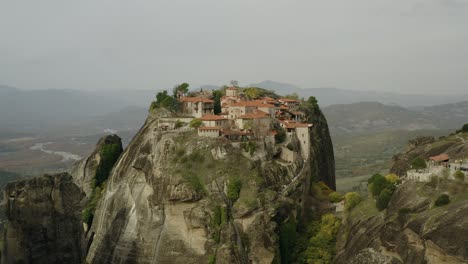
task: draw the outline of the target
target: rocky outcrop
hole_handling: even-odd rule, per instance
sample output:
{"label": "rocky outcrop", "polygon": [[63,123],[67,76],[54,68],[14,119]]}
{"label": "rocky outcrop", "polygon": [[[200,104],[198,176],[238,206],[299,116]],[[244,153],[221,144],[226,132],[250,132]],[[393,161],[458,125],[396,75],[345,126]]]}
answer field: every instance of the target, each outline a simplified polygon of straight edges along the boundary
{"label": "rocky outcrop", "polygon": [[8,184],[5,189],[6,212],[7,220],[4,235],[4,242],[2,254],[2,263],[8,264],[15,263],[81,263],[82,258],[81,241],[82,234],[81,219],[81,202],[84,195],[73,182],[71,175],[65,174],[50,175]]}
{"label": "rocky outcrop", "polygon": [[424,159],[444,153],[448,154],[451,159],[458,159],[463,158],[468,151],[468,145],[463,138],[463,135],[454,134],[449,136],[440,138],[436,140],[432,137],[419,137],[409,141],[407,151],[396,155],[392,158],[393,162],[390,172],[394,173],[400,176],[406,176],[406,172],[410,170],[412,161],[419,156]]}
{"label": "rocky outcrop", "polygon": [[312,131],[310,135],[311,148],[310,163],[312,175],[316,175],[317,179],[326,183],[331,189],[336,190],[335,171],[335,164],[333,146],[326,118],[325,117],[319,108],[314,109],[314,113],[307,116],[307,122],[313,123]]}
{"label": "rocky outcrop", "polygon": [[96,145],[95,150],[86,158],[76,163],[71,170],[70,174],[72,175],[75,183],[86,195],[88,198],[91,194],[92,190],[92,182],[98,168],[101,163],[102,159],[102,151],[104,147],[115,144],[122,150],[122,142],[120,137],[116,135],[108,135],[101,138]]}
{"label": "rocky outcrop", "polygon": [[336,263],[458,263],[468,263],[468,236],[468,201],[461,195],[448,205],[441,207],[434,207],[431,193],[437,192],[422,184],[409,181],[398,187],[392,197],[386,212],[362,213],[369,212],[369,205],[361,205],[356,208],[357,212],[352,212],[345,222],[344,226],[340,231],[338,245],[338,254],[336,258]]}
{"label": "rocky outcrop", "polygon": [[[98,206],[90,232],[93,239],[86,259],[88,263],[271,263],[278,258],[278,224],[290,217],[294,217],[309,193],[310,165],[302,162],[287,164],[276,163],[266,143],[257,143],[256,154],[248,155],[239,145],[223,140],[197,137],[195,131],[174,130],[164,131],[158,128],[158,118],[170,118],[170,113],[162,111],[151,114],[142,128],[119,159],[107,183],[107,189]],[[282,196],[281,190],[292,181],[300,171],[307,176],[298,180],[293,190]],[[331,164],[326,163],[320,168],[329,173],[333,168],[325,168]],[[240,191],[236,197],[236,181],[240,182]]]}
{"label": "rocky outcrop", "polygon": [[[67,173],[52,175],[47,175],[40,177],[8,184],[4,194],[6,217],[5,229],[3,233],[2,263],[6,264],[15,263],[82,263],[87,251],[88,244],[93,237],[87,236],[87,226],[82,224],[82,214],[91,194],[91,183],[97,172],[103,165],[103,153],[107,146],[113,145],[121,151],[122,147],[120,138],[114,134],[100,139],[94,152],[87,158],[77,163],[71,171],[71,175]],[[114,164],[107,164],[110,168]]]}
{"label": "rocky outcrop", "polygon": [[[273,263],[281,259],[279,229],[286,221],[294,222],[306,217],[305,210],[312,210],[310,189],[312,178],[323,181],[335,188],[333,151],[326,121],[322,114],[308,118],[315,124],[311,137],[312,145],[310,159],[303,158],[289,163],[278,160],[273,136],[256,142],[255,148],[246,151],[241,144],[218,138],[201,138],[196,135],[196,131],[183,128],[179,129],[162,130],[158,125],[160,118],[171,118],[173,114],[164,110],[151,111],[144,125],[111,169],[107,166],[110,175],[101,179],[99,187],[91,188],[105,161],[102,150],[111,145],[121,145],[118,136],[109,136],[100,140],[94,152],[86,159],[76,164],[71,173],[44,177],[17,183],[9,188],[8,223],[3,263],[230,263]],[[93,213],[83,225],[81,218],[83,210],[93,209]]]}

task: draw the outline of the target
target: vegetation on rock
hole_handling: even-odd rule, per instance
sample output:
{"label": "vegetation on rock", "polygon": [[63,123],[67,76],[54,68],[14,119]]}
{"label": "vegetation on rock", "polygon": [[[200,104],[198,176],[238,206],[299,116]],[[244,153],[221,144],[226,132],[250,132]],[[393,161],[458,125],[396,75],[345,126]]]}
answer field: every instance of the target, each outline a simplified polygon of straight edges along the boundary
{"label": "vegetation on rock", "polygon": [[195,128],[201,127],[200,126],[204,123],[199,119],[194,119],[190,121],[190,127]]}
{"label": "vegetation on rock", "polygon": [[97,206],[97,204],[102,196],[102,192],[105,188],[105,184],[115,163],[123,150],[120,144],[115,143],[111,144],[103,145],[100,151],[101,158],[101,162],[97,168],[94,176],[91,182],[92,188],[92,192],[90,197],[84,209],[82,214],[84,223],[91,224],[94,216],[94,212]]}
{"label": "vegetation on rock", "polygon": [[361,201],[362,199],[359,193],[355,192],[348,192],[350,193],[346,193],[344,197],[345,201],[345,208],[347,212],[348,212],[358,205]]}
{"label": "vegetation on rock", "polygon": [[330,202],[334,203],[342,201],[344,199],[343,195],[338,192],[333,192],[329,194],[329,198]]}
{"label": "vegetation on rock", "polygon": [[427,165],[423,158],[419,157],[418,157],[414,159],[411,164],[412,168],[417,170],[422,169],[428,168],[427,167]]}
{"label": "vegetation on rock", "polygon": [[227,196],[233,203],[237,201],[239,197],[242,186],[242,181],[237,177],[233,177],[235,178],[230,179],[227,186]]}
{"label": "vegetation on rock", "polygon": [[379,174],[374,174],[368,181],[368,187],[369,191],[376,200],[376,206],[379,211],[386,209],[395,189],[396,186],[399,182],[399,177],[394,174],[389,174],[385,176],[385,177]]}
{"label": "vegetation on rock", "polygon": [[447,194],[443,194],[439,196],[436,200],[434,204],[436,206],[442,206],[446,205],[450,203],[450,199],[448,195]]}

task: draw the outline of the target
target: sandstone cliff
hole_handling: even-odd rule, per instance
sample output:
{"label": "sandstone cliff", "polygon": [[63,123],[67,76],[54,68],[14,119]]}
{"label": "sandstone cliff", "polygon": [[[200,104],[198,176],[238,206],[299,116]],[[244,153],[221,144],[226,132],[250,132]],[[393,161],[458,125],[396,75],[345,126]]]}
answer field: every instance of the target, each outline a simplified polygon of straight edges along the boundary
{"label": "sandstone cliff", "polygon": [[81,263],[82,258],[81,241],[82,234],[81,219],[81,202],[84,195],[77,186],[73,183],[72,178],[69,174],[59,174],[55,175],[46,175],[41,177],[8,184],[5,189],[6,211],[7,220],[4,233],[4,244],[2,254],[2,263],[8,264],[13,263]]}
{"label": "sandstone cliff", "polygon": [[316,175],[317,179],[326,183],[331,189],[336,190],[335,175],[335,164],[333,146],[326,118],[318,107],[314,112],[315,113],[307,115],[307,121],[314,124],[312,129],[311,138],[311,163],[310,163],[312,174]]}
{"label": "sandstone cliff", "polygon": [[[98,171],[102,170],[104,164],[103,151],[108,145],[117,146],[117,150],[122,148],[120,137],[111,134],[100,139],[94,152],[87,158],[77,163],[71,171],[72,175],[65,173],[40,177],[11,183],[6,186],[4,194],[6,217],[5,229],[3,233],[3,242],[1,262],[5,264],[16,263],[82,263],[86,253],[89,238],[82,222],[83,212],[90,202],[93,179]],[[105,165],[112,167],[114,163]]]}
{"label": "sandstone cliff", "polygon": [[109,135],[101,138],[96,145],[95,150],[86,158],[76,163],[71,170],[70,174],[72,175],[75,183],[88,197],[91,196],[92,188],[92,183],[98,168],[101,164],[102,158],[102,151],[105,146],[116,144],[122,149],[122,145],[121,138],[116,135]]}
{"label": "sandstone cliff", "polygon": [[[7,194],[10,200],[8,206],[8,228],[6,232],[2,263],[234,263],[281,263],[281,254],[279,229],[286,222],[300,221],[314,207],[310,189],[312,179],[323,180],[334,188],[334,164],[332,147],[325,119],[321,113],[315,113],[308,118],[315,123],[311,137],[312,146],[310,160],[300,159],[292,163],[280,161],[273,136],[255,143],[254,151],[246,151],[246,146],[239,142],[233,142],[220,138],[199,138],[194,130],[180,129],[164,131],[158,127],[159,119],[171,117],[169,112],[159,110],[150,114],[142,128],[116,162],[110,174],[97,183],[96,178],[105,161],[102,152],[106,145],[120,145],[120,139],[113,135],[100,140],[94,152],[87,158],[76,164],[70,173],[43,177],[10,185]],[[86,209],[93,213],[83,224],[83,213]]]}
{"label": "sandstone cliff", "polygon": [[[117,162],[109,179],[104,196],[100,202],[90,232],[93,240],[86,259],[87,263],[269,263],[280,260],[278,227],[285,220],[296,217],[298,211],[304,210],[304,203],[308,200],[312,166],[301,161],[290,164],[273,159],[275,151],[268,140],[257,144],[254,155],[245,152],[240,144],[221,139],[197,138],[195,131],[174,130],[164,131],[158,128],[158,118],[171,116],[168,112],[160,111],[151,115]],[[325,119],[321,120],[312,139],[320,145],[314,149],[313,160],[322,155],[329,155],[332,148],[328,133],[323,141],[318,138],[327,133]],[[322,157],[327,163],[314,166],[316,179],[322,177],[334,186],[333,169],[333,157]]]}

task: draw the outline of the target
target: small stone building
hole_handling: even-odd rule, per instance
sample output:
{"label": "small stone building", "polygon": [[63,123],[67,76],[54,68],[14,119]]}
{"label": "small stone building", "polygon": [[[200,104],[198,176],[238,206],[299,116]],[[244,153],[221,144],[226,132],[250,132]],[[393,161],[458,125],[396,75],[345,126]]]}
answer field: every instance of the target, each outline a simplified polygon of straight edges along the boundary
{"label": "small stone building", "polygon": [[199,127],[198,130],[198,136],[213,137],[217,137],[221,136],[221,127]]}

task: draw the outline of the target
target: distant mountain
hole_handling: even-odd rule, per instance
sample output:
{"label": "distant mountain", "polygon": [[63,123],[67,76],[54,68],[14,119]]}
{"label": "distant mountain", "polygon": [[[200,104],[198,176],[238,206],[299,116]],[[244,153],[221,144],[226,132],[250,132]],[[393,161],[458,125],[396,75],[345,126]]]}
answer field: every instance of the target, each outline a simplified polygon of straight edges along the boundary
{"label": "distant mountain", "polygon": [[89,91],[67,90],[44,90],[26,91],[7,86],[0,86],[0,118],[1,130],[18,131],[25,133],[33,133],[49,131],[52,127],[59,126],[63,126],[86,122],[90,122],[103,115],[119,111],[125,107],[134,106],[147,107],[154,98],[155,91],[99,91],[95,92]]}
{"label": "distant mountain", "polygon": [[318,99],[319,103],[322,107],[334,104],[347,104],[368,101],[373,101],[388,104],[400,105],[405,107],[422,106],[427,106],[452,103],[463,101],[468,101],[468,94],[460,94],[450,95],[442,94],[438,95],[416,94],[402,94],[385,92],[369,91],[358,91],[333,88],[309,88],[305,89],[291,84],[281,83],[269,80],[250,85],[272,90],[279,94],[285,94],[296,93],[300,96],[306,98],[310,96],[314,96]]}
{"label": "distant mountain", "polygon": [[392,105],[387,105],[376,102],[363,102],[348,104],[341,104],[324,107],[322,109],[329,122],[330,128],[333,134],[360,133],[368,133],[395,130],[402,130],[411,131],[425,129],[454,129],[459,128],[468,121],[468,101],[452,104],[448,104],[426,107],[415,107],[410,109]]}
{"label": "distant mountain", "polygon": [[303,93],[303,89],[297,86],[291,84],[272,81],[273,80],[268,80],[258,83],[250,84],[249,86],[262,88],[266,89],[273,90],[277,93],[283,95],[294,93],[300,94]]}

